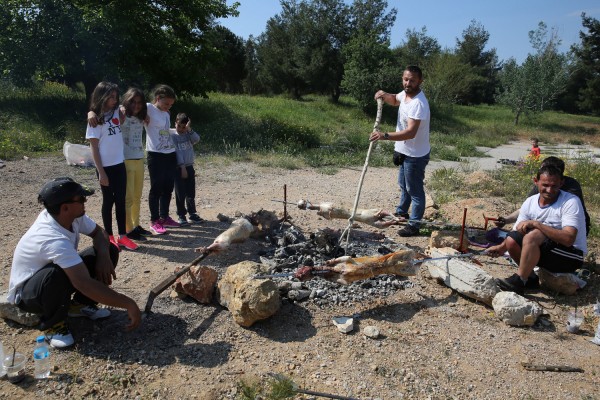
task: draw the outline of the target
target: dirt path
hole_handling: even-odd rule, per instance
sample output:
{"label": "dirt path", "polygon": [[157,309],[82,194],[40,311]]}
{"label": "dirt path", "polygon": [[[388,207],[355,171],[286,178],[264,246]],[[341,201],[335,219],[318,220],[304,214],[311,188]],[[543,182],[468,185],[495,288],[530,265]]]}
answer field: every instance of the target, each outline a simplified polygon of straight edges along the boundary
{"label": "dirt path", "polygon": [[[71,321],[77,344],[72,350],[53,352],[56,368],[48,382],[35,382],[31,377],[19,386],[0,380],[0,398],[98,398],[235,399],[239,380],[261,380],[271,371],[291,377],[301,388],[363,399],[437,398],[507,399],[550,398],[597,398],[600,379],[600,347],[589,342],[598,321],[591,316],[592,301],[600,285],[596,276],[591,279],[591,288],[572,298],[540,292],[537,296],[548,315],[532,328],[512,328],[499,321],[489,307],[467,299],[420,274],[410,280],[413,287],[357,304],[350,303],[320,308],[310,301],[297,303],[285,302],[277,315],[246,330],[233,322],[227,310],[215,304],[208,306],[169,297],[168,291],[155,300],[154,312],[135,333],[124,333],[125,312],[113,309],[113,317],[103,321]],[[150,289],[177,268],[195,258],[192,248],[207,245],[229,225],[218,221],[217,214],[249,213],[260,209],[281,210],[283,206],[270,200],[283,198],[283,185],[287,185],[288,200],[330,201],[352,207],[360,171],[347,168],[334,175],[324,175],[312,170],[274,170],[241,163],[198,166],[198,204],[200,215],[208,220],[205,224],[171,230],[167,236],[150,238],[135,252],[122,252],[115,289],[134,297],[142,307]],[[67,175],[97,188],[93,170],[68,167],[60,157],[7,162],[0,172],[0,215],[4,223],[0,243],[0,265],[3,289],[7,287],[14,246],[41,210],[36,201],[38,189],[48,178]],[[381,207],[392,211],[397,198],[395,169],[370,168],[360,198],[365,208]],[[202,263],[220,270],[241,260],[259,260],[259,251],[268,245],[251,239],[224,254],[209,257]],[[29,352],[38,331],[0,320],[0,334],[5,345],[15,345],[20,351]],[[312,212],[288,208],[295,224],[308,233],[324,227],[344,229],[347,221],[325,221]],[[581,335],[565,333],[566,310],[577,302],[588,314]],[[520,365],[521,360],[541,364],[579,366],[585,373],[526,372]],[[360,228],[364,233],[383,233],[397,243],[426,248],[428,237],[401,239],[393,229]],[[354,332],[344,336],[331,324],[331,317],[357,315],[358,325]],[[496,276],[507,276],[507,264],[482,258],[488,271]],[[87,214],[100,221],[100,195],[93,195],[86,204]],[[370,340],[360,331],[369,324],[379,328],[383,338]],[[143,207],[146,211],[148,184],[146,180]],[[461,205],[448,212],[455,217]]]}

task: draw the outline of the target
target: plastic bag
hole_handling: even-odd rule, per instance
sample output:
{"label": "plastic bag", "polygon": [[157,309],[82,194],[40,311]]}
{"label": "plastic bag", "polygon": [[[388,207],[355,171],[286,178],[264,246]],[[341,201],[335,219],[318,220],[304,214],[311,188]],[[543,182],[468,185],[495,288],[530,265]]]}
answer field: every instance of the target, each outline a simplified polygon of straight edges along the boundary
{"label": "plastic bag", "polygon": [[92,157],[92,153],[90,147],[88,146],[77,144],[73,144],[67,141],[63,144],[63,153],[66,159],[68,165],[72,165],[84,167],[94,167],[95,165]]}

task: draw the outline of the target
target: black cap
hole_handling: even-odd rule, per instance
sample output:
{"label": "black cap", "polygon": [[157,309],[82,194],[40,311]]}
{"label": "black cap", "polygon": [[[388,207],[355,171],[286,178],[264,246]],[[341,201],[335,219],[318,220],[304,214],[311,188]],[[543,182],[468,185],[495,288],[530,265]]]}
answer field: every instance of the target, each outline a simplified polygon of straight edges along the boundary
{"label": "black cap", "polygon": [[47,182],[42,188],[39,194],[38,201],[42,203],[46,206],[52,206],[61,204],[70,201],[75,196],[88,196],[94,194],[94,190],[86,186],[83,186],[68,177],[59,177]]}

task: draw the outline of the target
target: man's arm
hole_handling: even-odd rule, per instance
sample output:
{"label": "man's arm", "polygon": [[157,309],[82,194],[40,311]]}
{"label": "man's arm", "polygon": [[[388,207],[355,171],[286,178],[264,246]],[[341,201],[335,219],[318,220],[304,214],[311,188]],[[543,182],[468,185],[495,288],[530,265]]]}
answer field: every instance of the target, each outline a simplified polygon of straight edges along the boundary
{"label": "man's arm", "polygon": [[112,280],[116,278],[115,268],[110,257],[109,248],[110,243],[109,242],[108,235],[104,229],[97,225],[95,228],[89,235],[93,240],[93,246],[96,252],[96,256],[97,256],[95,269],[96,275],[96,279],[108,286],[112,284]]}
{"label": "man's arm", "polygon": [[421,121],[409,118],[407,124],[407,128],[401,131],[393,132],[388,132],[388,137],[386,140],[384,132],[372,132],[369,139],[371,141],[382,140],[399,141],[403,141],[413,139],[416,135]]}
{"label": "man's arm", "polygon": [[100,282],[92,278],[89,274],[85,264],[81,263],[72,267],[63,269],[75,289],[91,299],[97,302],[110,306],[126,309],[131,322],[126,327],[127,331],[137,328],[141,322],[141,313],[139,308],[133,299],[117,292]]}
{"label": "man's arm", "polygon": [[394,94],[388,93],[382,90],[378,90],[380,91],[377,91],[374,97],[375,100],[382,98],[384,101],[386,103],[393,106],[399,106],[400,104],[398,100],[397,99],[397,94]]}
{"label": "man's arm", "polygon": [[543,224],[539,221],[531,220],[526,220],[518,223],[516,230],[524,235],[534,229],[538,229],[540,231],[549,239],[564,246],[568,247],[572,246],[575,241],[577,234],[577,228],[566,226],[561,229],[557,229]]}

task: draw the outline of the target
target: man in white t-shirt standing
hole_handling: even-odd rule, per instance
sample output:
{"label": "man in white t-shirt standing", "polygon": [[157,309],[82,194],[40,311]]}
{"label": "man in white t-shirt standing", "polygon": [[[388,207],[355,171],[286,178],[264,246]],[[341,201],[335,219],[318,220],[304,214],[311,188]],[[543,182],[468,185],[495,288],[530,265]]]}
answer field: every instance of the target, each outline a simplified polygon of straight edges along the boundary
{"label": "man in white t-shirt standing", "polygon": [[[68,317],[86,317],[92,319],[107,318],[110,314],[109,309],[96,307],[96,303],[127,309],[130,322],[126,329],[135,329],[141,322],[141,313],[134,300],[113,290],[109,286],[116,277],[115,268],[118,258],[118,248],[109,244],[107,233],[85,214],[85,201],[94,191],[77,183],[68,177],[52,179],[44,185],[37,199],[45,207],[29,230],[21,238],[14,253],[9,284],[8,301],[25,311],[40,315],[40,326],[53,347],[60,348],[71,346],[75,341],[66,324]],[[77,253],[80,232],[92,238],[94,246]]]}
{"label": "man in white t-shirt standing", "polygon": [[395,215],[401,217],[409,219],[409,223],[402,229],[398,231],[399,235],[405,237],[418,235],[421,220],[424,214],[425,206],[425,194],[424,187],[425,169],[429,161],[430,155],[429,129],[430,123],[430,110],[428,102],[420,87],[423,80],[421,69],[417,66],[408,66],[403,73],[403,92],[396,94],[392,94],[379,90],[375,95],[375,99],[381,98],[388,104],[399,107],[397,124],[395,132],[373,132],[370,137],[370,141],[379,140],[390,140],[395,141],[394,163],[399,167],[398,181],[401,191],[400,202],[396,208]]}
{"label": "man in white t-shirt standing", "polygon": [[534,180],[539,192],[527,198],[519,210],[519,215],[512,230],[502,244],[490,248],[485,252],[491,256],[499,256],[508,251],[510,255],[519,265],[517,273],[508,278],[498,280],[498,285],[501,289],[522,294],[526,288],[533,288],[539,284],[539,279],[533,271],[536,265],[551,272],[571,273],[581,267],[587,250],[585,216],[583,207],[578,197],[570,193],[560,190],[564,180],[561,170],[553,166],[546,165],[540,168]]}

